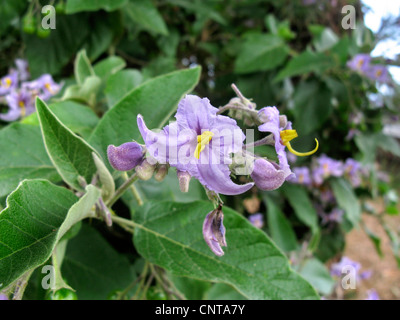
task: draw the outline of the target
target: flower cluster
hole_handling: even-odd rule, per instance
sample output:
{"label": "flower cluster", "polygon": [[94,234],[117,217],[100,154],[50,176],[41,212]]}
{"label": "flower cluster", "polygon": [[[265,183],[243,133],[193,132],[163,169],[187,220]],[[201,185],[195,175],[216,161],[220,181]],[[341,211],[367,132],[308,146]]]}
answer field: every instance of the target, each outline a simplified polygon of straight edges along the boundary
{"label": "flower cluster", "polygon": [[[238,97],[235,101],[219,109],[212,106],[208,99],[189,94],[179,102],[177,112],[175,116],[176,121],[169,124],[160,131],[149,130],[141,114],[137,116],[137,124],[145,145],[134,142],[128,142],[118,146],[109,145],[108,150],[108,160],[115,170],[126,171],[135,169],[136,175],[143,180],[151,179],[154,172],[156,180],[161,181],[170,167],[176,168],[179,185],[182,192],[187,192],[189,188],[189,182],[192,177],[196,179],[204,186],[210,199],[214,201],[217,208],[206,216],[203,227],[203,233],[205,241],[214,253],[219,256],[223,255],[222,246],[226,246],[225,231],[223,224],[222,201],[218,194],[231,195],[237,195],[249,191],[254,185],[263,190],[273,190],[278,188],[287,180],[292,179],[296,176],[290,169],[285,149],[299,156],[305,156],[314,153],[318,148],[318,140],[316,148],[312,151],[305,153],[299,153],[291,147],[290,141],[297,137],[297,133],[285,116],[280,115],[277,107],[266,107],[256,112],[255,105],[241,95],[237,88],[233,85]],[[260,132],[269,132],[268,136],[257,142],[244,144],[245,136],[235,119],[220,114],[230,108],[248,113]],[[279,160],[278,164],[251,152],[248,147],[261,144],[269,144],[274,146]],[[244,175],[245,181],[249,176],[253,179],[240,185],[234,181],[233,176]]]}
{"label": "flower cluster", "polygon": [[333,159],[324,154],[322,154],[312,162],[311,167],[301,166],[303,167],[296,167],[292,170],[296,177],[290,181],[292,182],[306,186],[313,194],[315,199],[314,206],[321,219],[321,224],[323,225],[331,223],[342,223],[344,211],[337,207],[337,202],[333,192],[331,189],[329,184],[325,183],[330,177],[343,177],[347,179],[354,188],[361,186],[363,177],[367,175],[367,171],[362,167],[361,163],[349,157],[345,162]]}
{"label": "flower cluster", "polygon": [[387,67],[383,65],[377,64],[371,64],[372,57],[368,54],[357,54],[353,59],[347,62],[347,66],[351,69],[358,72],[363,75],[374,81],[382,83],[390,83],[390,76]]}
{"label": "flower cluster", "polygon": [[35,111],[35,106],[34,102],[36,96],[40,97],[42,100],[46,101],[59,92],[62,86],[63,85],[55,83],[51,75],[47,74],[44,74],[37,79],[32,81],[28,81],[30,76],[28,64],[25,60],[17,59],[15,61],[16,68],[11,68],[8,74],[0,79],[0,104],[8,105],[8,111],[5,113],[0,113],[0,120],[11,122],[27,116]]}

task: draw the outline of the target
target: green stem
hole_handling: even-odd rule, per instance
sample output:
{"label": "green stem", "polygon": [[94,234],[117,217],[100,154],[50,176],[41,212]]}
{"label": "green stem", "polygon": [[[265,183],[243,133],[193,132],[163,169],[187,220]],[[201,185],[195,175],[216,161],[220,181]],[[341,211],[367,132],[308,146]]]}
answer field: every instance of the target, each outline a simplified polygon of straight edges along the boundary
{"label": "green stem", "polygon": [[[130,187],[130,189],[137,202],[139,206],[141,206],[143,205],[143,201],[137,189],[134,185],[135,184],[131,184]],[[129,179],[127,174],[125,171],[123,176],[126,182]]]}
{"label": "green stem", "polygon": [[135,173],[124,182],[116,191],[113,196],[106,204],[110,209],[112,206],[124,193],[134,182],[138,180],[138,177],[136,173]]}
{"label": "green stem", "polygon": [[142,288],[145,281],[149,266],[149,262],[146,261],[146,262],[141,275],[140,276],[141,280],[139,284],[139,286],[131,300],[136,300],[138,296],[139,292],[140,294],[140,289]]}

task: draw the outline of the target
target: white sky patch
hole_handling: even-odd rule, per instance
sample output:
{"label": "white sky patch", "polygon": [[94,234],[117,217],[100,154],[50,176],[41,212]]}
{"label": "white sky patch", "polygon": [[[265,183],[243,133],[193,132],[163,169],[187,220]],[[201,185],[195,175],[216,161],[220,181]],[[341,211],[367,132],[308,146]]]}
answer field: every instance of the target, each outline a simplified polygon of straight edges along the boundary
{"label": "white sky patch", "polygon": [[[392,15],[396,17],[400,15],[400,0],[362,0],[363,3],[371,9],[365,14],[364,19],[366,26],[374,32],[378,31],[380,27],[382,18]],[[382,56],[386,58],[393,59],[400,54],[400,46],[399,42],[392,39],[388,39],[377,44],[374,50],[372,51],[371,56],[375,57],[378,56]],[[400,83],[400,67],[390,67],[389,70],[393,77],[396,82]]]}

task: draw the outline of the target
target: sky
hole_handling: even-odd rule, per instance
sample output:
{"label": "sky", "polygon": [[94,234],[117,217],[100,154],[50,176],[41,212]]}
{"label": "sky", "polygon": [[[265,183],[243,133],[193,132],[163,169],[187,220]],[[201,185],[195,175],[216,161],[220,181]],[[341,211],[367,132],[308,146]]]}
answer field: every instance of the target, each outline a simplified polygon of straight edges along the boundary
{"label": "sky", "polygon": [[[400,0],[362,0],[363,3],[372,9],[366,13],[364,17],[365,24],[369,28],[374,32],[378,31],[381,23],[381,19],[386,16],[391,15],[400,16]],[[387,58],[394,59],[396,55],[400,55],[400,39],[397,39],[397,41],[393,40],[389,40],[380,42],[376,47],[371,54],[373,56],[383,56]],[[400,83],[400,67],[390,67],[389,70],[396,82]]]}

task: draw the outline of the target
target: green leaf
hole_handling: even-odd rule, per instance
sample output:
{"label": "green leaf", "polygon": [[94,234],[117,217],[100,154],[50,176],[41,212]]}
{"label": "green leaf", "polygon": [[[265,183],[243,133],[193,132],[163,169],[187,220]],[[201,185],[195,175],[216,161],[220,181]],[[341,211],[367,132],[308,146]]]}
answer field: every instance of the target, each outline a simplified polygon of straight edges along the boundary
{"label": "green leaf", "polygon": [[110,56],[107,58],[102,60],[94,65],[94,71],[97,76],[104,80],[105,80],[110,76],[125,68],[126,64],[125,60],[117,56]]}
{"label": "green leaf", "polygon": [[321,230],[321,237],[319,242],[318,247],[314,254],[319,260],[325,262],[334,257],[338,254],[344,251],[345,245],[345,237],[344,233],[341,228],[338,226],[332,230]]}
{"label": "green leaf", "polygon": [[[93,111],[93,110],[86,106],[72,101],[64,101],[55,103],[49,105],[50,109],[60,121],[72,131],[77,134],[78,134],[84,138],[87,138],[91,133],[99,121],[98,117]],[[35,125],[40,126],[39,121],[37,113],[33,113],[21,121],[23,123]]]}
{"label": "green leaf", "polygon": [[247,35],[235,62],[235,73],[246,73],[270,70],[282,64],[286,59],[289,49],[280,37],[272,34],[260,34],[256,33]]}
{"label": "green leaf", "polygon": [[44,73],[49,73],[53,75],[60,71],[62,67],[71,61],[89,34],[90,29],[88,25],[88,14],[78,14],[73,16],[61,15],[57,15],[57,25],[56,29],[52,30],[49,37],[44,39],[40,38],[35,35],[31,35],[23,34],[23,38],[26,49],[26,56],[28,60],[32,78],[36,78]]}
{"label": "green leaf", "polygon": [[37,98],[36,103],[36,107],[42,132],[43,139],[45,143],[46,149],[52,162],[60,175],[70,186],[78,190],[82,190],[82,187],[78,181],[78,177],[82,176],[88,184],[97,170],[92,157],[93,150],[83,139],[76,135],[63,124],[59,120],[43,101]]}
{"label": "green leaf", "polygon": [[275,82],[283,80],[284,78],[291,77],[299,75],[306,74],[313,72],[321,73],[330,68],[335,66],[335,63],[331,56],[327,55],[324,53],[317,53],[306,51],[295,57],[288,63],[284,69],[280,71],[274,80]]}
{"label": "green leaf", "polygon": [[130,0],[127,6],[124,10],[127,14],[128,17],[138,24],[144,29],[158,34],[167,35],[168,31],[167,27],[162,17],[155,6],[151,0]]}
{"label": "green leaf", "polygon": [[[293,113],[295,117],[295,127],[299,134],[300,135],[306,135],[322,127],[322,126],[329,118],[333,110],[332,102],[331,101],[332,95],[329,89],[325,86],[313,81],[303,82],[299,84],[293,97],[294,103]],[[314,143],[314,138],[313,136],[309,142]]]}
{"label": "green leaf", "polygon": [[66,4],[66,13],[71,14],[84,11],[97,11],[101,9],[108,11],[112,11],[120,8],[126,4],[128,0],[87,0],[83,1],[79,0],[68,0]]}
{"label": "green leaf", "polygon": [[207,293],[206,295],[206,299],[204,300],[246,300],[246,298],[230,286],[223,283],[215,283]]}
{"label": "green leaf", "polygon": [[111,198],[114,194],[115,190],[115,185],[114,180],[111,174],[102,160],[98,157],[96,153],[92,153],[93,159],[96,166],[99,177],[102,187],[102,197],[104,201],[106,201]]}
{"label": "green leaf", "polygon": [[380,258],[383,258],[384,255],[382,250],[381,243],[381,238],[371,230],[365,225],[363,225],[363,228],[365,232],[372,242],[374,246],[376,251]]}
{"label": "green leaf", "polygon": [[294,250],[297,248],[297,243],[296,236],[289,222],[284,215],[278,206],[274,202],[270,197],[265,195],[263,198],[266,203],[267,208],[267,212],[268,226],[271,236],[274,241],[282,250],[286,252]]}
{"label": "green leaf", "polygon": [[95,105],[96,99],[97,94],[101,86],[101,79],[96,76],[88,76],[84,81],[82,85],[72,85],[68,87],[65,91],[63,95],[62,100],[66,100],[70,99],[85,103],[92,106]]}
{"label": "green leaf", "polygon": [[110,108],[113,106],[130,91],[135,88],[142,83],[143,78],[141,74],[138,70],[130,69],[125,69],[127,70],[122,70],[112,75],[108,78],[106,87],[104,91],[107,99],[108,105]]}
{"label": "green leaf", "polygon": [[201,300],[205,298],[205,293],[209,290],[211,286],[211,282],[202,281],[185,277],[179,277],[171,275],[168,276],[178,290],[189,300]]}
{"label": "green leaf", "polygon": [[18,186],[19,182],[25,179],[45,178],[55,182],[60,181],[61,179],[49,158],[44,147],[39,127],[18,123],[13,123],[4,128],[0,132],[0,197],[6,196]]}
{"label": "green leaf", "polygon": [[76,237],[69,241],[61,270],[63,275],[68,281],[69,285],[75,289],[77,295],[80,300],[105,300],[112,291],[117,290],[121,291],[136,279],[131,271],[128,259],[119,253],[94,229],[83,223],[82,229]]}
{"label": "green leaf", "polygon": [[335,282],[330,275],[329,271],[327,270],[326,266],[317,259],[313,258],[306,261],[301,270],[300,273],[304,278],[312,284],[317,291],[323,295],[330,295],[335,287]]}
{"label": "green leaf", "polygon": [[106,150],[109,144],[117,145],[134,140],[141,140],[141,136],[136,124],[137,122],[137,115],[141,114],[144,118],[148,127],[153,128],[161,127],[170,117],[176,109],[178,103],[184,95],[192,91],[199,81],[200,73],[201,68],[196,68],[178,71],[152,79],[135,88],[129,93],[104,115],[89,139],[90,144],[96,148],[104,159],[106,159]]}
{"label": "green leaf", "polygon": [[86,78],[90,77],[95,75],[94,71],[90,62],[88,58],[85,50],[80,50],[82,51],[79,51],[76,57],[74,64],[74,71],[76,80],[79,85],[83,84]]}
{"label": "green leaf", "polygon": [[337,44],[339,40],[339,38],[331,29],[324,26],[316,25],[313,25],[309,26],[310,31],[312,32],[314,36],[313,43],[317,52],[322,52],[327,50],[331,48]]}
{"label": "green leaf", "polygon": [[27,4],[25,0],[16,0],[12,1],[2,0],[0,2],[0,35],[9,28],[12,23],[12,21],[18,19],[20,14],[22,14],[24,9],[25,9]]}
{"label": "green leaf", "polygon": [[286,183],[281,189],[285,196],[288,200],[295,213],[299,220],[311,229],[312,233],[317,233],[319,228],[318,225],[318,216],[316,211],[311,202],[306,190],[302,186]]}
{"label": "green leaf", "polygon": [[63,225],[69,209],[78,199],[72,192],[64,188],[53,185],[49,182],[44,180],[24,180],[13,193],[11,193],[7,199],[7,208],[0,213],[0,282],[6,287],[26,272],[44,263],[50,256],[57,241],[66,229]]}
{"label": "green leaf", "polygon": [[188,277],[196,279],[229,284],[245,297],[249,299],[317,299],[318,297],[314,289],[303,279],[290,269],[287,259],[266,235],[263,231],[253,227],[243,216],[228,208],[224,208],[224,224],[226,228],[226,240],[228,245],[224,250],[226,255],[219,257],[214,255],[203,239],[202,230],[203,221],[207,213],[214,209],[210,202],[196,202],[185,204],[166,202],[145,203],[132,217],[135,224],[134,243],[140,255],[152,263],[159,265],[175,275]]}
{"label": "green leaf", "polygon": [[346,219],[351,223],[353,227],[359,224],[361,216],[361,207],[357,197],[354,192],[352,188],[347,181],[341,178],[336,179],[332,179],[330,182],[334,194],[340,208],[344,210]]}

